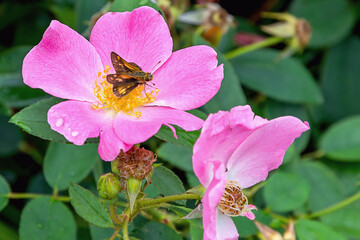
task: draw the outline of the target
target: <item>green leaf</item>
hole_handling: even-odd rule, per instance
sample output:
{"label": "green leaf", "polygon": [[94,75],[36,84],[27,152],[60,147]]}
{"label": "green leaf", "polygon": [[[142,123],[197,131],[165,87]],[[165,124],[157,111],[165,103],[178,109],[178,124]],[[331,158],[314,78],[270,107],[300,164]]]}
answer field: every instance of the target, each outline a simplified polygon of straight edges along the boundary
{"label": "green leaf", "polygon": [[[152,179],[151,177],[152,182],[157,190],[162,194],[166,196],[178,194],[181,194],[185,192],[185,189],[181,181],[178,176],[173,173],[172,171],[167,168],[162,166],[159,166],[154,169],[154,173]],[[180,201],[175,201],[183,205],[187,204],[185,200],[178,200]]]}
{"label": "green leaf", "polygon": [[80,216],[88,222],[97,226],[105,228],[108,228],[112,226],[112,222],[104,206],[100,201],[93,193],[86,189],[76,184],[71,183],[69,189],[70,201],[76,212]]}
{"label": "green leaf", "polygon": [[0,220],[0,226],[1,240],[18,240],[19,238],[18,234],[17,233],[8,222],[5,222]]}
{"label": "green leaf", "polygon": [[[269,99],[265,102],[264,109],[264,114],[266,118],[271,119],[272,119],[283,116],[293,116],[298,118],[302,120],[303,121],[310,121],[310,118],[306,108],[302,105],[296,104],[291,104],[280,102],[273,100]],[[301,134],[303,135],[299,136],[301,137],[295,139],[294,144],[296,150],[300,153],[306,148],[309,142],[311,133],[311,129]]]}
{"label": "green leaf", "polygon": [[13,125],[8,123],[9,117],[0,114],[0,129],[2,137],[0,139],[0,156],[6,156],[14,153],[18,150],[21,143],[23,139],[21,132],[17,127]]}
{"label": "green leaf", "polygon": [[186,172],[186,176],[187,182],[190,188],[192,188],[200,184],[199,180],[198,179],[194,173],[192,172]]}
{"label": "green leaf", "polygon": [[333,125],[328,129],[324,132],[320,140],[320,147],[327,155],[327,156],[333,160],[339,161],[360,162],[360,115],[357,116],[349,117]]}
{"label": "green leaf", "polygon": [[264,187],[264,197],[268,207],[274,211],[279,212],[286,212],[297,209],[303,205],[309,198],[310,190],[310,186],[309,182],[305,179],[297,175],[288,173],[281,172],[277,172],[271,176],[267,183]]}
{"label": "green leaf", "polygon": [[295,225],[295,229],[297,236],[299,240],[346,240],[346,238],[339,233],[335,231],[331,228],[319,222],[308,220],[302,219],[298,221],[297,221]]}
{"label": "green leaf", "polygon": [[1,195],[6,195],[10,193],[11,191],[10,187],[8,183],[4,177],[0,175],[0,211],[6,207],[8,203],[9,199],[6,197]]}
{"label": "green leaf", "polygon": [[76,29],[79,33],[84,32],[89,25],[91,21],[92,16],[99,12],[105,5],[108,2],[105,0],[90,1],[86,0],[77,0],[76,3],[75,7],[76,23]]}
{"label": "green leaf", "polygon": [[336,175],[342,185],[342,188],[345,193],[346,196],[349,196],[355,193],[359,190],[359,183],[360,164],[359,164],[355,162],[349,163],[343,162],[327,161],[326,164]]}
{"label": "green leaf", "polygon": [[334,44],[338,42],[349,34],[355,23],[355,12],[351,8],[349,1],[345,0],[296,0],[291,3],[290,12],[296,16],[304,18],[309,22],[312,28],[312,36],[309,43],[309,47],[323,47]]}
{"label": "green leaf", "polygon": [[26,132],[33,135],[44,139],[49,140],[60,142],[67,142],[67,140],[60,134],[52,130],[51,130],[50,126],[47,121],[47,113],[50,108],[54,105],[62,101],[57,98],[47,98],[29,106],[25,108],[13,116],[10,120],[10,122],[16,124]]}
{"label": "green leaf", "polygon": [[[247,237],[255,234],[259,232],[258,228],[256,226],[253,221],[245,217],[241,216],[237,217],[233,217],[232,219],[234,222],[238,231],[239,235],[243,237]],[[271,223],[272,219],[271,217],[260,210],[253,211],[254,215],[255,213],[256,221],[260,222],[266,225],[268,225]]]}
{"label": "green leaf", "polygon": [[49,8],[50,11],[54,14],[56,19],[60,21],[62,23],[73,29],[77,28],[76,27],[76,16],[75,11],[73,6],[64,5],[58,4],[52,4]]}
{"label": "green leaf", "polygon": [[162,159],[167,162],[185,171],[191,172],[193,171],[192,164],[192,150],[183,146],[170,143],[163,143],[157,151],[157,155]]}
{"label": "green leaf", "polygon": [[59,190],[63,190],[69,187],[70,182],[78,183],[88,175],[92,169],[95,163],[99,157],[97,147],[97,145],[93,144],[89,144],[82,146],[78,146],[74,145],[51,142],[46,153],[44,163],[44,175],[46,179],[50,186]]}
{"label": "green leaf", "polygon": [[345,198],[344,190],[339,180],[333,172],[325,165],[319,162],[307,162],[301,161],[296,169],[298,174],[308,180],[311,186],[309,201],[309,207],[311,211],[316,211],[324,209],[330,206],[339,202]]}
{"label": "green leaf", "polygon": [[203,232],[204,232],[203,228],[199,228],[192,225],[190,225],[190,236],[192,240],[198,240],[203,239]]}
{"label": "green leaf", "polygon": [[149,6],[159,11],[160,9],[157,5],[152,2],[148,0],[115,0],[111,6],[110,9],[110,11],[114,12],[118,12],[131,11],[135,9],[136,8],[143,6]]}
{"label": "green leaf", "polygon": [[[50,108],[54,105],[63,101],[63,100],[54,97],[41,100],[25,108],[16,114],[11,118],[9,122],[13,123],[20,127],[26,132],[32,135],[42,138],[42,139],[54,141],[62,143],[69,143],[64,136],[52,130],[51,130],[50,126],[47,121],[47,113]],[[99,138],[91,138],[86,141],[86,143],[97,143]]]}
{"label": "green leaf", "polygon": [[[207,103],[203,107],[207,112],[212,113],[218,112],[220,110],[227,111],[236,106],[240,105],[244,105],[246,102],[246,98],[244,93],[241,87],[239,79],[236,73],[232,64],[225,57],[222,53],[215,49],[217,53],[217,57],[219,62],[217,65],[224,64],[224,77],[221,84],[221,87],[216,95]],[[194,34],[194,45],[206,45],[211,46],[207,41],[197,34]]]}
{"label": "green leaf", "polygon": [[0,55],[0,102],[7,106],[12,107],[22,107],[30,104],[42,98],[48,94],[39,89],[33,89],[25,85],[23,82],[21,74],[23,60],[26,54],[30,51],[31,47],[29,46],[17,46],[19,47],[14,47],[2,52]]}
{"label": "green leaf", "polygon": [[170,240],[168,239],[175,240],[180,240],[182,239],[173,229],[166,225],[162,223],[154,222],[148,222],[135,233],[135,237],[140,238],[138,239],[155,240]]}
{"label": "green leaf", "polygon": [[322,222],[331,227],[331,228],[348,236],[356,239],[360,239],[360,230],[359,226],[360,218],[360,200],[357,200],[357,201],[341,209],[328,214],[321,217]]}
{"label": "green leaf", "polygon": [[323,97],[312,75],[301,62],[293,58],[289,58],[278,60],[279,52],[271,49],[264,49],[247,53],[232,59],[230,61],[233,65],[241,82],[246,86],[251,89],[278,100],[285,101],[292,103],[297,103],[320,104],[323,102]]}
{"label": "green leaf", "polygon": [[181,145],[186,147],[193,148],[193,146],[200,134],[200,130],[192,131],[188,132],[177,126],[173,126],[176,130],[176,134],[178,139],[174,138],[174,135],[171,129],[166,126],[163,125],[159,131],[155,134],[156,137],[165,141],[168,142]]}
{"label": "green leaf", "polygon": [[323,108],[325,114],[324,119],[328,121],[333,121],[338,120],[344,117],[360,113],[360,96],[358,93],[358,89],[360,89],[360,82],[358,76],[360,76],[360,55],[358,54],[360,51],[360,41],[359,37],[352,37],[331,48],[325,56],[321,74],[321,87],[323,91],[325,100]]}
{"label": "green leaf", "polygon": [[[180,218],[182,218],[186,216],[193,211],[195,210],[186,207],[175,205],[169,204],[165,207],[169,210],[173,212]],[[190,224],[192,226],[203,229],[202,228],[203,226],[203,222],[201,217],[198,218],[186,219]],[[184,218],[183,220],[185,220]]]}
{"label": "green leaf", "polygon": [[92,240],[107,240],[111,237],[114,232],[114,229],[112,228],[101,228],[91,224],[89,225],[91,237]]}
{"label": "green leaf", "polygon": [[51,197],[45,197],[41,198],[37,198],[30,201],[24,208],[21,216],[19,234],[20,232],[20,240],[61,240],[65,239],[69,240],[76,239],[76,225],[73,217],[71,212],[63,203],[51,200]]}

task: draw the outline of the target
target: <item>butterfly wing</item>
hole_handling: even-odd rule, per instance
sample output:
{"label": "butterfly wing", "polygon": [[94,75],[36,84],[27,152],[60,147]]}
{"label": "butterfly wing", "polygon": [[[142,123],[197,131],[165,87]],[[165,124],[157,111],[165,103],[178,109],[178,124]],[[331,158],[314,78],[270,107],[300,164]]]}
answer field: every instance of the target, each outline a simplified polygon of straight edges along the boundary
{"label": "butterfly wing", "polygon": [[107,82],[111,83],[109,84],[124,85],[131,82],[136,81],[136,79],[132,76],[125,73],[121,73],[119,74],[108,74],[106,77]]}
{"label": "butterfly wing", "polygon": [[113,85],[113,91],[114,95],[120,98],[126,96],[128,94],[138,86],[138,83],[135,81],[125,84],[121,84],[117,85],[118,84]]}
{"label": "butterfly wing", "polygon": [[117,54],[115,52],[111,52],[111,58],[112,64],[114,68],[116,73],[133,72],[142,71],[140,67],[134,63],[130,62],[130,63],[126,61]]}

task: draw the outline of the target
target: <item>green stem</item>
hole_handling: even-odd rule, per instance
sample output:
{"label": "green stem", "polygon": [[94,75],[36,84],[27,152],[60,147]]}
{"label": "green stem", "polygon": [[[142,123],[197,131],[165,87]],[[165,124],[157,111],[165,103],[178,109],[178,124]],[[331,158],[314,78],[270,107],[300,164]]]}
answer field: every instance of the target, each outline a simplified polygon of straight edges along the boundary
{"label": "green stem", "polygon": [[126,214],[124,218],[122,229],[123,229],[123,239],[125,240],[129,240],[128,228],[129,218],[130,220],[130,216],[129,214],[131,213],[127,214]]}
{"label": "green stem", "polygon": [[153,199],[147,199],[138,201],[137,204],[138,207],[148,207],[152,205],[156,205],[156,204],[168,202],[180,200],[186,200],[191,199],[200,200],[201,198],[199,195],[195,194],[184,193],[184,194],[175,195],[167,196],[161,198]]}
{"label": "green stem", "polygon": [[279,43],[283,41],[285,39],[278,37],[270,37],[264,40],[253,44],[238,48],[225,54],[225,56],[227,59],[231,59],[249,52],[262,48],[274,45]]}
{"label": "green stem", "polygon": [[113,240],[117,237],[119,232],[121,228],[119,227],[117,227],[112,235],[108,240]]}
{"label": "green stem", "polygon": [[116,203],[112,204],[109,205],[109,210],[110,216],[114,224],[118,226],[122,224],[122,219],[120,219],[120,218],[116,211],[117,207]]}
{"label": "green stem", "polygon": [[321,158],[325,156],[325,152],[323,150],[319,149],[320,150],[317,150],[313,152],[307,153],[302,155],[302,158],[306,158],[315,159]]}
{"label": "green stem", "polygon": [[340,202],[329,207],[309,215],[305,217],[309,219],[319,217],[330,213],[340,209],[354,202],[359,199],[360,199],[360,191],[358,192],[352,196]]}
{"label": "green stem", "polygon": [[59,201],[68,202],[70,201],[70,198],[67,196],[57,196],[45,194],[26,193],[15,193],[11,192],[13,193],[4,194],[0,194],[0,197],[6,197],[10,199],[27,199],[43,197],[50,197],[55,200]]}

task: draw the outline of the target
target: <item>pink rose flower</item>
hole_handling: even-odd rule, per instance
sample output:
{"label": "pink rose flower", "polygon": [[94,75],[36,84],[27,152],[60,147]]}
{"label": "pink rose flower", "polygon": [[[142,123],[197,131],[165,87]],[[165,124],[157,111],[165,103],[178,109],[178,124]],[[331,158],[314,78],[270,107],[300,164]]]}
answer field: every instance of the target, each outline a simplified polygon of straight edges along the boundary
{"label": "pink rose flower", "polygon": [[293,141],[309,128],[308,123],[291,116],[280,117],[269,121],[254,114],[249,106],[240,106],[232,108],[230,112],[218,111],[218,113],[209,115],[204,124],[199,138],[194,146],[193,161],[194,172],[207,191],[202,200],[202,209],[204,232],[204,239],[218,240],[223,239],[238,239],[238,233],[236,227],[230,217],[245,216],[252,220],[256,217],[251,211],[257,207],[249,204],[246,196],[242,193],[242,189],[250,187],[257,183],[266,179],[269,171],[278,168],[281,164],[286,151]]}
{"label": "pink rose flower", "polygon": [[[114,160],[122,148],[125,152],[134,144],[144,142],[158,131],[162,124],[169,126],[176,133],[171,124],[177,125],[187,131],[193,131],[201,128],[204,121],[184,111],[201,107],[216,94],[223,78],[223,65],[217,66],[217,54],[213,49],[207,46],[195,46],[172,52],[172,39],[165,21],[157,11],[149,7],[141,7],[131,12],[115,13],[107,13],[98,20],[91,33],[90,42],[73,30],[57,21],[53,21],[45,32],[41,42],[28,53],[23,62],[23,78],[25,83],[33,88],[40,88],[51,95],[68,100],[53,106],[48,112],[48,121],[52,129],[64,135],[67,140],[77,145],[83,145],[86,139],[100,136],[99,153],[102,159],[108,161]],[[152,72],[154,88],[141,85],[125,97],[117,98],[112,92],[112,85],[106,81],[106,75],[115,73],[110,57],[111,52],[115,52],[128,62],[136,63],[145,72]]]}

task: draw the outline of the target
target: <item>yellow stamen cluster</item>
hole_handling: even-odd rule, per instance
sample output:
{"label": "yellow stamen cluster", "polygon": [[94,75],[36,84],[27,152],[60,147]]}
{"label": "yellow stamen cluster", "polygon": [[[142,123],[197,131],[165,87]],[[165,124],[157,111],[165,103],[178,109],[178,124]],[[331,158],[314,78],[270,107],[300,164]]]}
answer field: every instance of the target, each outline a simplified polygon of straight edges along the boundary
{"label": "yellow stamen cluster", "polygon": [[147,92],[144,91],[144,85],[142,84],[140,85],[125,96],[120,98],[115,96],[112,89],[112,85],[106,81],[106,76],[109,72],[110,68],[107,64],[103,72],[98,72],[98,79],[95,80],[94,85],[95,83],[94,92],[95,95],[100,101],[95,103],[90,107],[94,110],[109,108],[116,112],[122,111],[127,114],[136,116],[138,119],[143,114],[139,111],[134,111],[134,109],[145,104],[155,101],[156,96],[159,90],[157,89]]}

